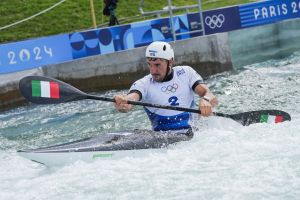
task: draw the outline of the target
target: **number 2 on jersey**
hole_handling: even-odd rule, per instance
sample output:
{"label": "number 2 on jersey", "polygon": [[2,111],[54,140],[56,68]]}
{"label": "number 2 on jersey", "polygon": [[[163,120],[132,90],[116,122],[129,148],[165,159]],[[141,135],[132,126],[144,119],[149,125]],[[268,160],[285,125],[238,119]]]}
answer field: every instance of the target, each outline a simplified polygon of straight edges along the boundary
{"label": "number 2 on jersey", "polygon": [[168,101],[169,102],[171,106],[177,106],[180,104],[176,101],[178,101],[178,98],[175,96],[173,96],[169,98]]}

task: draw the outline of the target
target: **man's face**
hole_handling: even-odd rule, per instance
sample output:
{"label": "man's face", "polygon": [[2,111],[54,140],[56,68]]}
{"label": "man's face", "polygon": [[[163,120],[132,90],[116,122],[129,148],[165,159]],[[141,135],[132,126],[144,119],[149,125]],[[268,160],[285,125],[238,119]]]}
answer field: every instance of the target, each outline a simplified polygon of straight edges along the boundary
{"label": "man's face", "polygon": [[[160,82],[164,79],[166,74],[168,65],[168,61],[163,59],[157,58],[147,58],[147,62],[149,69],[150,73],[155,81]],[[171,63],[170,64],[171,66]]]}

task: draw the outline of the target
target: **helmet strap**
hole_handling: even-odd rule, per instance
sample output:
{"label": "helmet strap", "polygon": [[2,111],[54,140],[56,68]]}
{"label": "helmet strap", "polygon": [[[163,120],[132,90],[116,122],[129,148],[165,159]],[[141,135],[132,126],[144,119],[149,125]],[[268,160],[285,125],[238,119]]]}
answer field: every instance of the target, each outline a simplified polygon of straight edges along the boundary
{"label": "helmet strap", "polygon": [[171,72],[170,62],[171,61],[167,60],[167,68],[166,73],[162,81],[163,82],[167,80],[168,78],[168,76]]}

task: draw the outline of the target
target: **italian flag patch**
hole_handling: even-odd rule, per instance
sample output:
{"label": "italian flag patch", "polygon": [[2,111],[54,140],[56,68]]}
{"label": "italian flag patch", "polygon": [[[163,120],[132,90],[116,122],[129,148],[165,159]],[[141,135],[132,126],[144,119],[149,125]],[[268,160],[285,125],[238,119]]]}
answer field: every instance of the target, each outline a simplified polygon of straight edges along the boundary
{"label": "italian flag patch", "polygon": [[59,93],[59,85],[57,82],[41,81],[36,80],[32,80],[31,84],[32,86],[32,97],[37,97],[52,98],[56,99],[60,98]]}
{"label": "italian flag patch", "polygon": [[261,115],[260,118],[260,122],[262,123],[266,122],[267,123],[279,123],[283,121],[283,116],[279,115],[276,116],[272,115]]}

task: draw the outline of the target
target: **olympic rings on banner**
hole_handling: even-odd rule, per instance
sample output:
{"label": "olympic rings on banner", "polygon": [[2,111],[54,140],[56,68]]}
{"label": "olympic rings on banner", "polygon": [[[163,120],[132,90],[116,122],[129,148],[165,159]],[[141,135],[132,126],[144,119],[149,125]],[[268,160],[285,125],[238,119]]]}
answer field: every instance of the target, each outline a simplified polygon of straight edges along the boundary
{"label": "olympic rings on banner", "polygon": [[218,28],[222,27],[222,26],[225,21],[225,16],[222,14],[218,14],[220,15],[207,16],[205,19],[205,21],[206,25],[207,25],[212,29]]}

